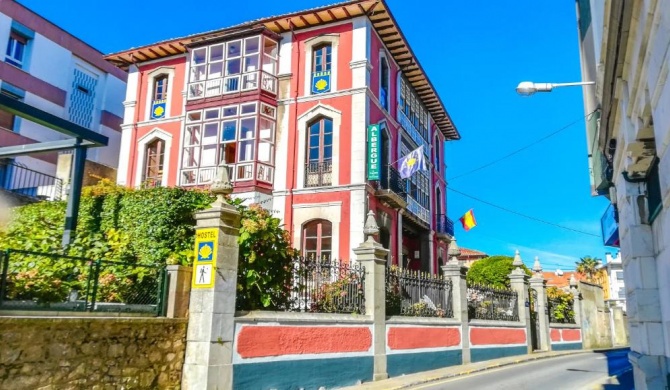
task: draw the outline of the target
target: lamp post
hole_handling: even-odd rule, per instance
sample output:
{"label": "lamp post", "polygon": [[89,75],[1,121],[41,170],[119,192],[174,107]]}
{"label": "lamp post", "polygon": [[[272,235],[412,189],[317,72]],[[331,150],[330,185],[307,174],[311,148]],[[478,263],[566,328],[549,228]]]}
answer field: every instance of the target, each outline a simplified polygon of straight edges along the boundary
{"label": "lamp post", "polygon": [[563,87],[576,86],[593,85],[596,83],[593,81],[582,82],[564,83],[536,83],[528,81],[520,82],[516,88],[517,94],[524,96],[530,96],[538,92],[551,92],[554,88]]}

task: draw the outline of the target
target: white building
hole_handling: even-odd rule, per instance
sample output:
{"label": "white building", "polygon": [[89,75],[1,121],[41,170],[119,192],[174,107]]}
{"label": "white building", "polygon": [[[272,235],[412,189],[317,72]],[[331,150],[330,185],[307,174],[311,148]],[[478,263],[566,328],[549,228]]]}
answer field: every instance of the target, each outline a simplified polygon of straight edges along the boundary
{"label": "white building", "polygon": [[610,306],[619,306],[626,312],[626,292],[625,287],[623,266],[620,253],[617,253],[615,257],[610,253],[606,253],[606,262],[603,266],[607,274],[609,292],[607,301],[609,302]]}
{"label": "white building", "polygon": [[595,81],[597,85],[584,88],[585,111],[591,113],[587,126],[590,165],[594,192],[608,197],[612,204],[602,219],[605,245],[619,246],[622,261],[631,349],[629,356],[634,368],[636,389],[667,389],[670,370],[670,94],[668,75],[670,68],[670,0],[643,1],[639,0],[577,0],[583,81]]}
{"label": "white building", "polygon": [[[73,122],[109,137],[109,146],[102,148],[93,148],[88,151],[89,167],[98,174],[106,175],[113,174],[118,164],[120,136],[127,74],[103,60],[103,54],[15,1],[0,1],[0,92],[42,110]],[[58,153],[22,156],[9,161],[0,161],[0,189],[16,192],[29,196],[41,195],[48,198],[54,197],[55,193],[42,193],[46,187],[55,187],[57,173]],[[0,147],[64,139],[68,137],[40,125],[0,111]],[[67,177],[68,163],[65,172],[59,176]]]}

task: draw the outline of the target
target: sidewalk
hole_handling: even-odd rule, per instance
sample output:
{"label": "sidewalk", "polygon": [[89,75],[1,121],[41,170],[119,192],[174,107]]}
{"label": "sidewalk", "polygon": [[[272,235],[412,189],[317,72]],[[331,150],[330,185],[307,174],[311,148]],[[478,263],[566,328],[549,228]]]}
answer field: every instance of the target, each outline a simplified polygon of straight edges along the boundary
{"label": "sidewalk", "polygon": [[[384,390],[403,389],[431,382],[474,373],[519,363],[562,356],[594,352],[591,350],[576,350],[572,351],[543,352],[509,357],[462,365],[453,366],[444,368],[396,377],[390,379],[374,382],[367,382],[357,386],[348,387],[343,389],[370,390]],[[611,350],[616,350],[620,348],[614,348]]]}

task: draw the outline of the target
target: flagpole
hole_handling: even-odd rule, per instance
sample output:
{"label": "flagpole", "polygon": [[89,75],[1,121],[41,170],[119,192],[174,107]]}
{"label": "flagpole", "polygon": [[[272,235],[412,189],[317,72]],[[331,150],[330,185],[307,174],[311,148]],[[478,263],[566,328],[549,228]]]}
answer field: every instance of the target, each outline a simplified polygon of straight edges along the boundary
{"label": "flagpole", "polygon": [[[392,166],[392,164],[394,164],[404,159],[407,155],[405,155],[397,160],[390,163],[386,166]],[[423,145],[422,145],[415,149],[414,150],[423,149]],[[409,152],[411,153],[413,150],[412,151]],[[422,151],[423,153],[423,150]]]}

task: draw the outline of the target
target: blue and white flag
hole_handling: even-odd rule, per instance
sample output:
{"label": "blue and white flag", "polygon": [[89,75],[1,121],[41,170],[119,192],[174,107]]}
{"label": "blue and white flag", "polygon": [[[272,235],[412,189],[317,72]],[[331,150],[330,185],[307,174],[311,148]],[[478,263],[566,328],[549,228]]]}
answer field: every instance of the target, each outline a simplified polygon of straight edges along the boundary
{"label": "blue and white flag", "polygon": [[409,177],[416,172],[420,170],[426,170],[427,168],[424,156],[423,150],[423,146],[422,146],[410,152],[399,161],[400,168],[399,169],[400,176],[404,179]]}

